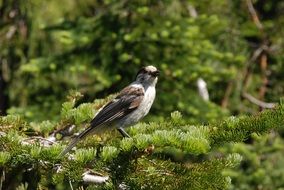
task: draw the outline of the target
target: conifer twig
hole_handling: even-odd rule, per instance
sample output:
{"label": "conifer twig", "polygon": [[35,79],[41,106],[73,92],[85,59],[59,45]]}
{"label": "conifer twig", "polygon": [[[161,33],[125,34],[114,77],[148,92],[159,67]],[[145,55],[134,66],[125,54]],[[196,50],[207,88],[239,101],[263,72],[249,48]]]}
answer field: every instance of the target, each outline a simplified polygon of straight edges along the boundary
{"label": "conifer twig", "polygon": [[63,136],[61,137],[69,136],[73,134],[74,130],[76,127],[74,124],[70,124],[72,125],[68,125],[53,132],[50,136],[53,136],[51,135],[56,136],[54,135],[59,134]]}
{"label": "conifer twig", "polygon": [[[270,49],[269,46],[267,49],[267,45],[269,42],[268,36],[266,33],[264,29],[264,27],[260,20],[256,10],[255,9],[251,0],[246,0],[248,10],[251,16],[254,23],[259,30],[261,35],[260,37],[262,42],[260,47],[263,51],[260,52],[260,62],[261,76],[262,84],[259,90],[259,99],[262,100],[264,99],[267,88],[268,80],[267,74],[268,64],[268,55],[269,51],[266,51]],[[260,106],[260,107],[261,109],[266,107]]]}
{"label": "conifer twig", "polygon": [[207,83],[203,80],[205,79],[199,78],[198,77],[197,83],[198,91],[201,98],[205,101],[209,101],[209,95],[207,87]]}
{"label": "conifer twig", "polygon": [[6,136],[6,133],[1,131],[0,132],[0,138],[2,136]]}
{"label": "conifer twig", "polygon": [[276,105],[276,103],[270,103],[264,102],[260,100],[257,99],[251,95],[247,93],[244,93],[242,94],[244,98],[248,99],[250,102],[255,104],[263,108],[267,108],[270,109],[275,107]]}
{"label": "conifer twig", "polygon": [[242,91],[246,91],[247,88],[249,84],[249,80],[253,69],[252,66],[253,64],[261,54],[264,50],[264,47],[262,46],[258,48],[253,52],[253,53],[251,57],[247,62],[244,70],[242,75],[244,76],[244,77],[242,81]]}
{"label": "conifer twig", "polygon": [[2,169],[0,179],[0,189],[2,189],[2,185],[4,180],[5,180],[5,171],[6,170]]}
{"label": "conifer twig", "polygon": [[90,183],[101,184],[107,182],[109,178],[109,176],[103,176],[99,175],[96,173],[92,171],[89,170],[84,173],[83,174],[83,181],[86,183]]}
{"label": "conifer twig", "polygon": [[190,6],[189,4],[187,8],[189,13],[191,17],[196,18],[197,18],[198,14],[197,11],[194,6],[190,4]]}
{"label": "conifer twig", "polygon": [[[24,143],[32,144],[27,142],[27,141],[38,140],[39,140],[40,144],[41,144],[46,147],[54,144],[58,144],[57,143],[55,140],[51,140],[51,138],[48,139],[40,136],[32,136],[34,137],[30,137],[22,140],[22,142],[26,142]],[[47,142],[49,143],[46,143]]]}
{"label": "conifer twig", "polygon": [[73,190],[73,186],[72,185],[71,180],[69,180],[69,183],[71,190]]}
{"label": "conifer twig", "polygon": [[227,86],[225,92],[224,96],[221,103],[222,108],[226,108],[228,106],[229,98],[230,94],[232,93],[233,85],[233,81],[230,81]]}
{"label": "conifer twig", "polygon": [[261,23],[256,11],[251,0],[246,0],[246,1],[248,8],[249,11],[255,24],[258,28],[258,29],[263,30],[263,26],[262,23]]}

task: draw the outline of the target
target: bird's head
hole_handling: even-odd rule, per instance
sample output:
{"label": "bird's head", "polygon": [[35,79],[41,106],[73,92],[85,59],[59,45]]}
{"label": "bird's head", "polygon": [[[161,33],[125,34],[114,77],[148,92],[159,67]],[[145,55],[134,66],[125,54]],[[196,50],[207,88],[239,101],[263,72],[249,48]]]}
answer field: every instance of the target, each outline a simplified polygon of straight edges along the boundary
{"label": "bird's head", "polygon": [[153,66],[147,66],[142,68],[138,71],[138,72],[136,76],[136,81],[144,84],[155,85],[157,82],[160,71],[155,67]]}

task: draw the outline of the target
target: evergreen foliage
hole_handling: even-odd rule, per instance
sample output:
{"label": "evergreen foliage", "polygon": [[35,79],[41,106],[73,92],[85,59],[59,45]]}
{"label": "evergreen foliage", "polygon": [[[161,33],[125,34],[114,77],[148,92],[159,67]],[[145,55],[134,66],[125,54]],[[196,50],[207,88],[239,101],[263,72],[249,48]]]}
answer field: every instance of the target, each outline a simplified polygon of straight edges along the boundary
{"label": "evergreen foliage", "polygon": [[[96,101],[92,104],[82,104],[74,108],[75,98],[63,103],[62,114],[62,120],[53,124],[47,121],[37,124],[25,122],[18,117],[9,116],[1,117],[0,125],[3,130],[0,139],[1,152],[0,157],[1,170],[5,177],[2,187],[9,188],[20,188],[27,183],[29,189],[34,188],[56,188],[60,189],[71,188],[78,188],[83,185],[83,174],[87,169],[109,177],[105,184],[88,186],[88,188],[111,189],[116,189],[122,186],[134,189],[226,189],[230,187],[230,177],[223,173],[224,169],[229,170],[240,164],[242,157],[235,153],[219,157],[212,153],[212,148],[223,146],[228,142],[241,142],[254,134],[260,134],[284,126],[284,106],[281,104],[273,110],[264,111],[257,115],[230,118],[221,122],[217,122],[203,126],[188,125],[179,112],[172,113],[170,118],[160,122],[140,123],[128,130],[133,138],[123,138],[113,135],[114,131],[110,132],[105,135],[90,137],[78,145],[75,152],[68,154],[63,158],[58,156],[63,149],[65,144],[60,136],[52,140],[53,133],[50,129],[49,138],[46,134],[46,129],[53,125],[53,130],[57,131],[65,127],[68,121],[68,126],[76,123],[76,130],[85,125],[83,121],[91,120],[94,108],[100,108],[101,101]],[[40,125],[43,131],[37,131]],[[16,174],[17,178],[9,179]],[[73,106],[66,106],[70,102]],[[36,176],[31,179],[27,176]]]}
{"label": "evergreen foliage", "polygon": [[[9,189],[72,189],[80,188],[93,189],[232,189],[246,190],[255,189],[266,190],[283,189],[283,111],[283,102],[276,108],[258,113],[263,109],[273,107],[284,94],[284,43],[283,16],[284,2],[277,0],[202,0],[122,0],[118,1],[112,0],[101,1],[97,0],[50,0],[46,1],[30,0],[0,0],[0,116],[0,147],[0,186]],[[74,133],[86,127],[98,109],[112,98],[116,92],[133,80],[136,70],[145,65],[155,65],[162,71],[157,88],[157,97],[149,115],[140,123],[127,130],[133,138],[123,139],[114,131],[88,138],[77,145],[77,149],[64,158],[57,157]],[[196,83],[201,77],[206,82],[210,100],[202,98],[198,92]],[[87,184],[82,181],[95,180],[100,184]]]}
{"label": "evergreen foliage", "polygon": [[272,131],[274,132],[264,135],[260,136],[253,134],[251,141],[253,142],[248,144],[242,143],[231,144],[222,148],[224,152],[232,152],[236,153],[241,154],[243,159],[240,166],[232,170],[225,170],[223,174],[231,176],[232,181],[232,185],[230,189],[244,190],[257,189],[268,189],[266,190],[281,189],[283,186],[283,177],[284,177],[282,161],[283,161],[283,138],[276,131]]}

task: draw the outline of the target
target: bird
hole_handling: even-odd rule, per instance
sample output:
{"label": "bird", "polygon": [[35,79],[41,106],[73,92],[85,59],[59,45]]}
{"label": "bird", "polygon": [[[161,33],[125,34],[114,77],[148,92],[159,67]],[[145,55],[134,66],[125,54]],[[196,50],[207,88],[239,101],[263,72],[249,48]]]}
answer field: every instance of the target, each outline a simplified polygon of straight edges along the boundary
{"label": "bird", "polygon": [[97,134],[114,127],[120,132],[122,136],[130,138],[130,135],[123,129],[135,124],[148,114],[151,108],[156,96],[156,86],[160,72],[155,66],[150,65],[142,68],[137,72],[134,82],[122,89],[115,98],[105,105],[100,109],[98,111],[90,123],[89,127],[88,127],[71,141],[67,147],[60,153],[60,156],[63,156],[71,150],[79,141],[83,139],[87,136],[91,134]]}

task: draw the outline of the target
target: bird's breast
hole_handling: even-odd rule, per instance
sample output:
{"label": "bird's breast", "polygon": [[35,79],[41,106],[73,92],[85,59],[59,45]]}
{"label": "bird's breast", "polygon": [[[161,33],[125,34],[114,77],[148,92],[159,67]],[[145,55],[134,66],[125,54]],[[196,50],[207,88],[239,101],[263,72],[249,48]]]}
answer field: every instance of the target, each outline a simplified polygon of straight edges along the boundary
{"label": "bird's breast", "polygon": [[143,117],[148,114],[149,111],[154,101],[156,93],[155,90],[155,88],[151,87],[149,87],[145,92],[144,97],[140,105],[137,109],[137,111],[141,113],[141,117]]}
{"label": "bird's breast", "polygon": [[156,94],[155,87],[148,87],[146,91],[145,92],[144,97],[137,109],[135,110],[131,113],[125,117],[126,118],[122,120],[121,125],[125,127],[136,123],[145,116],[147,115],[154,101]]}

